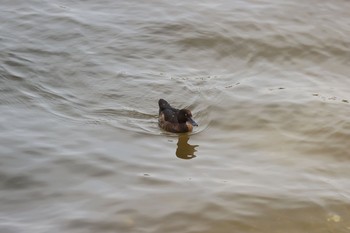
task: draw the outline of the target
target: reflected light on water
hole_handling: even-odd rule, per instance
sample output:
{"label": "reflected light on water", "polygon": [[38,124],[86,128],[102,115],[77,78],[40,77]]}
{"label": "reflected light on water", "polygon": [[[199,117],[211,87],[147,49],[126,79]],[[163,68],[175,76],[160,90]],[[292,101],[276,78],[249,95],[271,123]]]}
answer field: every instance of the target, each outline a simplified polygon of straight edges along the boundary
{"label": "reflected light on water", "polygon": [[[350,31],[350,1],[190,1],[98,1],[20,1],[1,1],[1,23],[0,42],[0,233],[14,232],[125,233],[224,233],[233,232],[256,233],[301,233],[350,232],[350,81],[349,77]],[[199,125],[192,133],[175,134],[163,130],[157,126],[158,98],[165,98],[176,107],[190,109]]]}
{"label": "reflected light on water", "polygon": [[179,134],[178,140],[176,154],[177,157],[183,159],[192,159],[196,157],[196,155],[194,154],[197,150],[195,149],[200,145],[194,145],[188,144],[189,136],[188,134],[181,134],[180,136]]}

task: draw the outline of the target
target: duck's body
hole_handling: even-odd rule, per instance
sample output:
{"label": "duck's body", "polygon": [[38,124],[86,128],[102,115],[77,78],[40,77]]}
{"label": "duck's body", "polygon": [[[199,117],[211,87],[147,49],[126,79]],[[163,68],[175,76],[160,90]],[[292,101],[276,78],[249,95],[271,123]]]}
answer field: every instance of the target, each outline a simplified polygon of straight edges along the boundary
{"label": "duck's body", "polygon": [[159,126],[166,131],[172,132],[175,133],[181,133],[190,132],[193,130],[193,126],[198,126],[196,122],[192,119],[192,115],[190,111],[186,109],[181,109],[181,110],[171,107],[169,103],[163,99],[160,99],[158,103],[159,105],[159,116],[158,123],[159,121]]}

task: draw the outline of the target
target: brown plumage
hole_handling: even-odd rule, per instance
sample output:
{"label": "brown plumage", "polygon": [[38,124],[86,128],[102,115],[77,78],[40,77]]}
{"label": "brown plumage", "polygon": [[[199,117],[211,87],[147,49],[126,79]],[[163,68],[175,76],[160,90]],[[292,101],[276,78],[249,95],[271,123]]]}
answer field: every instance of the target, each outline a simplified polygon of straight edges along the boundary
{"label": "brown plumage", "polygon": [[159,126],[166,131],[172,132],[175,133],[181,133],[190,132],[193,130],[193,126],[198,126],[198,125],[192,118],[192,114],[190,110],[186,109],[181,109],[181,110],[171,107],[169,103],[163,99],[158,100],[159,108],[159,116],[158,123],[159,121]]}

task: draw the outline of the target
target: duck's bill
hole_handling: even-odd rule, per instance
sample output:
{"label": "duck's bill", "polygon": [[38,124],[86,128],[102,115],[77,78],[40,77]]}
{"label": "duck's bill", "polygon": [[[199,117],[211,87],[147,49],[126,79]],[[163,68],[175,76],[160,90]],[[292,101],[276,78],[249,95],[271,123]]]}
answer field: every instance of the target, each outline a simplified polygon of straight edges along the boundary
{"label": "duck's bill", "polygon": [[189,118],[188,121],[194,126],[198,126],[198,124],[191,118]]}

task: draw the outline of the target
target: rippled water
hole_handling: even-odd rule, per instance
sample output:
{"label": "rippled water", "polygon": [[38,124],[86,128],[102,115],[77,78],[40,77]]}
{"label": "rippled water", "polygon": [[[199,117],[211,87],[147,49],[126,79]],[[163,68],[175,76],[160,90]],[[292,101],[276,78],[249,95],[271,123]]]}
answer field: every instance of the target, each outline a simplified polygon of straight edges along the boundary
{"label": "rippled water", "polygon": [[[156,233],[189,232],[193,233],[260,232],[350,232],[350,119],[350,67],[350,2],[345,0],[327,1],[155,1],[6,1],[2,3],[0,18],[0,189],[0,233],[27,232],[149,232]],[[165,98],[175,107],[191,109],[199,125],[193,133],[179,135],[163,132],[157,126],[158,98]]]}

